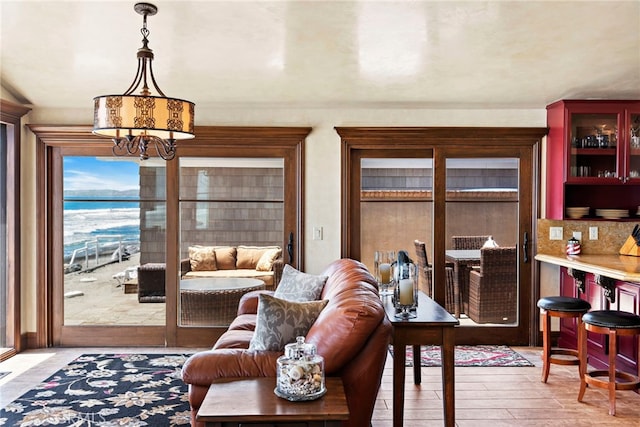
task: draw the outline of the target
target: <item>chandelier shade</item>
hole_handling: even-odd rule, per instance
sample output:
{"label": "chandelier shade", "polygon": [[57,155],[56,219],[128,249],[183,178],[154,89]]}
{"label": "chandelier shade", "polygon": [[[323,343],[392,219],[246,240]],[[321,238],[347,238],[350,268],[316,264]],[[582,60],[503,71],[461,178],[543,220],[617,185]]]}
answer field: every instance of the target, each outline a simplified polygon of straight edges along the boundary
{"label": "chandelier shade", "polygon": [[162,139],[189,139],[194,137],[194,110],[195,104],[185,100],[170,98],[151,96],[121,95],[107,95],[94,98],[94,122],[93,133],[99,135],[120,138],[131,134],[136,135],[145,134],[158,137]]}
{"label": "chandelier shade", "polygon": [[[147,16],[157,14],[157,6],[147,3],[137,3],[133,9],[144,18],[141,32],[143,36],[142,47],[137,50],[138,70],[131,85],[124,94],[99,96],[94,98],[94,117],[93,134],[112,138],[114,143],[112,151],[116,155],[128,155],[139,154],[141,161],[149,158],[148,150],[149,143],[153,144],[158,155],[168,161],[176,156],[176,140],[194,138],[194,116],[195,104],[186,100],[166,97],[157,84],[153,73],[152,62],[154,57],[153,52],[148,46]],[[148,82],[150,82],[159,96],[152,95]],[[140,88],[139,95],[133,93]]]}

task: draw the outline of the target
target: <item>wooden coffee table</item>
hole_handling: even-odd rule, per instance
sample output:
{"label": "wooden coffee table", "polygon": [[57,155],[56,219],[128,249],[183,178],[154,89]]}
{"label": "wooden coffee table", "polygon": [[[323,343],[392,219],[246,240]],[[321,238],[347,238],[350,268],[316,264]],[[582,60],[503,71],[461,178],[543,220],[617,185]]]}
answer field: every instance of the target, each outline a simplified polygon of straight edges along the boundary
{"label": "wooden coffee table", "polygon": [[242,425],[277,423],[278,426],[287,424],[304,425],[308,427],[319,427],[340,426],[342,420],[349,419],[349,410],[347,404],[342,381],[339,377],[327,377],[325,381],[327,392],[323,397],[313,401],[293,402],[277,397],[274,393],[276,382],[275,377],[261,377],[259,378],[226,378],[216,380],[210,387],[196,417],[197,421],[204,422],[207,427],[238,427]]}

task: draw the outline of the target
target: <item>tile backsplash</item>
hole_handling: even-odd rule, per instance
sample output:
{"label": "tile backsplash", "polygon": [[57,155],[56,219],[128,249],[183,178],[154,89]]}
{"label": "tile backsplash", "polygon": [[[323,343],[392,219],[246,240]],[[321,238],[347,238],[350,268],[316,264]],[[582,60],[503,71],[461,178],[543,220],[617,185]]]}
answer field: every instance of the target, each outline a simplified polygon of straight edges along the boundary
{"label": "tile backsplash", "polygon": [[[537,253],[552,254],[564,254],[567,241],[572,235],[574,231],[582,232],[581,247],[582,254],[618,254],[619,250],[627,239],[631,234],[636,223],[632,221],[625,222],[617,221],[560,220],[538,219],[537,242]],[[549,240],[549,227],[563,227],[563,236],[562,240]],[[598,227],[598,240],[589,240],[589,226]]]}

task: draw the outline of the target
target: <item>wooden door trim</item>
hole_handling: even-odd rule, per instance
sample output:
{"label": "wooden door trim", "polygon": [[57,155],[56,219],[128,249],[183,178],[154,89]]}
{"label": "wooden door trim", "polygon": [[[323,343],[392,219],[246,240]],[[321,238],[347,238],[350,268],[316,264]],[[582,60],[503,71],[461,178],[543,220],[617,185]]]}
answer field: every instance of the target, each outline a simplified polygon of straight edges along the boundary
{"label": "wooden door trim", "polygon": [[32,109],[0,99],[0,122],[5,125],[6,135],[6,164],[2,166],[6,168],[6,251],[6,280],[5,284],[6,308],[2,313],[6,322],[6,351],[0,353],[0,361],[10,357],[21,351],[26,345],[21,336],[21,270],[20,253],[21,249],[20,208],[20,197],[21,131],[21,119]]}
{"label": "wooden door trim", "polygon": [[[85,346],[102,345],[187,345],[184,338],[179,338],[181,328],[177,327],[177,295],[175,279],[173,285],[167,280],[167,299],[166,324],[162,326],[131,327],[127,326],[64,326],[60,308],[64,286],[52,279],[60,273],[61,266],[47,260],[60,259],[59,249],[61,242],[53,241],[49,230],[56,226],[62,227],[62,219],[54,215],[51,194],[61,202],[62,178],[52,173],[60,168],[62,157],[67,153],[83,156],[110,156],[113,143],[108,139],[93,135],[91,126],[81,125],[47,125],[29,124],[29,128],[36,136],[37,164],[37,203],[38,217],[45,219],[38,222],[37,264],[43,267],[38,269],[37,300],[38,347],[65,345]],[[178,156],[210,156],[214,152],[216,156],[249,157],[280,156],[285,158],[286,179],[293,179],[295,189],[287,189],[285,196],[297,210],[285,223],[285,230],[294,230],[296,234],[294,265],[301,269],[303,259],[304,141],[312,129],[308,127],[236,127],[202,126],[195,129],[196,139],[179,142]],[[167,278],[177,277],[178,268],[177,249],[178,225],[177,216],[167,221]],[[169,163],[166,170],[168,190],[173,188],[175,193],[166,195],[167,209],[178,207],[178,194],[176,185],[178,172],[177,162]],[[211,341],[190,344],[196,346],[211,346]],[[216,336],[218,331],[199,335],[205,337]],[[190,332],[183,333],[187,338],[197,335]]]}
{"label": "wooden door trim", "polygon": [[[531,271],[520,285],[520,292],[526,292],[528,300],[519,304],[520,320],[518,328],[518,340],[525,340],[532,344],[530,326],[537,325],[531,305],[537,292],[533,285],[537,272],[531,256],[534,252],[535,219],[539,210],[539,144],[547,132],[547,128],[464,128],[458,127],[426,128],[354,127],[340,127],[335,129],[341,138],[342,205],[341,212],[341,256],[359,258],[360,208],[359,166],[353,161],[362,157],[362,152],[377,158],[381,152],[386,152],[388,157],[407,149],[417,151],[431,148],[433,152],[434,172],[433,180],[434,230],[444,229],[445,221],[446,171],[443,164],[447,157],[487,157],[493,154],[505,153],[505,149],[516,150],[519,158],[526,157],[530,159],[525,167],[529,172],[520,170],[520,174],[528,173],[532,182],[525,190],[531,192],[531,201],[518,209],[528,209],[528,216],[519,215],[519,230],[528,230],[531,243],[529,267]],[[434,251],[433,262],[435,271],[444,271],[444,254],[445,244],[444,237],[434,236]],[[463,331],[472,329],[460,327],[457,336],[458,343],[477,338],[477,328],[474,336]],[[444,290],[436,291],[435,299],[444,300]],[[513,341],[506,344],[517,344]]]}

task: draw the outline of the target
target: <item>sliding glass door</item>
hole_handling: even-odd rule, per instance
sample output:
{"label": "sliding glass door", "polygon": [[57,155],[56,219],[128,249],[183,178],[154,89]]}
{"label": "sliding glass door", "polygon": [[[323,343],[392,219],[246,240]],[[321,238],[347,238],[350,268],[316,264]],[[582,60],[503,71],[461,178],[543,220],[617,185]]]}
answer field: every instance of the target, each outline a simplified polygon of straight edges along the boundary
{"label": "sliding glass door", "polygon": [[91,325],[165,325],[164,289],[158,290],[155,300],[145,299],[138,290],[138,266],[150,263],[165,263],[164,247],[166,214],[164,162],[158,161],[139,162],[136,158],[125,158],[74,156],[65,156],[63,162],[63,259],[59,261],[64,265],[64,326]]}
{"label": "sliding glass door", "polygon": [[38,206],[43,214],[39,224],[38,261],[42,280],[38,280],[38,309],[39,335],[46,346],[125,346],[129,345],[210,346],[229,323],[207,322],[194,325],[184,320],[194,313],[181,309],[182,264],[192,246],[277,246],[283,249],[283,261],[302,269],[302,237],[303,142],[310,128],[240,128],[205,127],[197,129],[197,140],[181,143],[178,156],[172,162],[153,158],[142,161],[135,157],[114,157],[108,141],[94,137],[86,127],[54,127],[33,125],[32,129],[38,138],[38,161],[42,171],[38,180]]}
{"label": "sliding glass door", "polygon": [[[262,271],[255,262],[260,254],[270,249],[279,249],[281,258],[284,251],[283,245],[285,208],[284,193],[284,158],[258,158],[180,157],[180,246],[179,311],[178,322],[181,327],[227,327],[236,315],[238,303],[243,294],[255,288],[275,288],[272,271]],[[236,260],[231,266],[221,256],[230,256]]]}
{"label": "sliding glass door", "polygon": [[0,124],[0,259],[5,260],[0,266],[0,354],[9,353],[14,346],[13,341],[13,332],[8,327],[10,319],[8,315],[9,299],[9,282],[11,278],[9,274],[8,264],[9,232],[9,225],[7,221],[8,212],[7,197],[7,169],[8,164],[7,151],[8,147],[7,138],[7,130],[5,124]]}
{"label": "sliding glass door", "polygon": [[543,136],[540,130],[474,129],[472,138],[454,138],[460,129],[420,128],[338,128],[343,141],[343,189],[346,201],[343,211],[344,230],[343,255],[362,260],[373,273],[379,268],[379,255],[404,250],[420,268],[420,289],[461,320],[461,327],[456,330],[456,341],[461,344],[528,344],[531,340],[530,326],[533,301],[532,276],[532,233],[537,206],[534,202],[536,179],[535,161],[537,150],[535,135]]}
{"label": "sliding glass door", "polygon": [[0,255],[3,261],[0,266],[0,361],[10,357],[21,351],[23,344],[21,337],[21,294],[20,290],[21,276],[21,244],[20,221],[21,191],[20,170],[21,146],[20,142],[21,128],[21,118],[31,109],[0,99]]}
{"label": "sliding glass door", "polygon": [[518,310],[519,288],[518,262],[522,240],[519,232],[520,204],[520,159],[516,157],[446,158],[446,230],[445,259],[453,274],[451,282],[454,298],[450,311],[466,326],[517,326],[519,321]]}
{"label": "sliding glass door", "polygon": [[[371,272],[379,276],[380,265],[394,263],[399,251],[405,251],[412,260],[418,264],[421,260],[416,252],[415,239],[426,242],[426,258],[428,263],[432,256],[432,246],[433,204],[432,195],[433,163],[431,158],[384,158],[364,157],[360,159],[360,189],[361,259],[369,268]],[[431,278],[423,274],[419,274],[419,286],[427,295],[432,295]],[[394,152],[394,156],[399,156],[401,152]]]}

